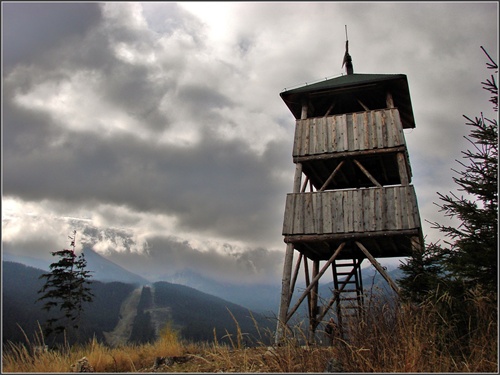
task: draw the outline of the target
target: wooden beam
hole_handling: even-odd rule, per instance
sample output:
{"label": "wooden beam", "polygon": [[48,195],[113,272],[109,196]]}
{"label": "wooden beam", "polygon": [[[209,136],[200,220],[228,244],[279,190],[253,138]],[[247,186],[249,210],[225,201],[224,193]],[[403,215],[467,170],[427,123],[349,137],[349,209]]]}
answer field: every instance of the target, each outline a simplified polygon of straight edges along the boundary
{"label": "wooden beam", "polygon": [[[283,269],[282,288],[277,326],[275,340],[278,344],[284,334],[283,330],[286,326],[287,320],[287,314],[291,299],[290,288],[291,276],[293,260],[294,248],[294,244],[287,244]],[[296,165],[294,178],[293,191],[295,193],[299,192],[302,176],[302,163],[298,162]],[[303,101],[302,108],[301,119],[307,118],[307,102]]]}
{"label": "wooden beam", "polygon": [[397,153],[397,158],[399,173],[401,184],[405,186],[409,184],[409,179],[408,170],[406,164],[406,160],[405,155],[402,151]]}
{"label": "wooden beam", "polygon": [[323,116],[326,117],[330,114],[331,111],[334,107],[336,103],[335,100],[328,109],[325,115]]}
{"label": "wooden beam", "polygon": [[[316,283],[313,287],[311,291],[311,295],[312,307],[311,311],[312,315],[311,316],[315,318],[318,300],[318,289],[319,283]],[[313,270],[312,274],[314,279],[318,274],[319,272],[319,260],[314,260],[313,263]]]}
{"label": "wooden beam", "polygon": [[405,152],[406,146],[396,146],[398,147],[385,148],[357,151],[348,151],[332,153],[327,153],[315,155],[305,156],[298,156],[293,158],[293,163],[298,163],[310,161],[319,160],[338,158],[355,157],[360,155],[365,156],[376,154],[387,153]]}
{"label": "wooden beam", "polygon": [[353,161],[360,169],[370,180],[373,184],[374,183],[377,187],[382,188],[382,185],[366,170],[360,162],[355,159],[353,159]]}
{"label": "wooden beam", "polygon": [[333,179],[336,174],[340,169],[344,163],[344,160],[342,160],[337,166],[328,178],[323,185],[319,190],[320,191],[324,191],[328,185]]}
{"label": "wooden beam", "polygon": [[309,178],[307,175],[302,185],[302,187],[300,191],[301,193],[305,192],[305,190],[307,186],[308,180],[309,182]]}
{"label": "wooden beam", "polygon": [[[306,289],[308,289],[310,285],[309,266],[307,257],[305,257],[304,260],[304,271],[305,277]],[[311,293],[307,293],[308,312],[312,311],[311,310]]]}
{"label": "wooden beam", "polygon": [[400,295],[400,290],[399,288],[385,271],[383,268],[369,252],[360,242],[356,241],[355,242],[356,244],[370,261],[373,265],[380,273],[389,284],[394,291],[399,295]]}
{"label": "wooden beam", "polygon": [[278,319],[277,324],[276,335],[275,339],[277,344],[280,340],[284,333],[283,330],[286,326],[287,320],[287,314],[291,299],[290,298],[290,280],[291,270],[293,259],[294,248],[293,244],[287,244],[284,264],[283,269],[282,288]]}
{"label": "wooden beam", "polygon": [[391,92],[388,91],[386,95],[386,102],[387,108],[395,108],[394,101]]}
{"label": "wooden beam", "polygon": [[344,247],[346,242],[342,242],[332,256],[321,270],[316,277],[314,277],[310,284],[303,293],[295,305],[290,311],[286,318],[285,322],[287,322],[293,315],[300,305],[304,299],[308,294],[314,285],[321,277],[328,268],[330,264],[334,261]]}
{"label": "wooden beam", "polygon": [[302,176],[302,163],[297,163],[296,166],[294,178],[293,192],[295,193],[300,191],[300,187]]}
{"label": "wooden beam", "polygon": [[302,262],[303,254],[301,253],[299,253],[299,255],[294,271],[291,281],[291,283],[289,295],[289,299],[290,301],[293,294],[296,282],[298,276],[298,272],[300,268],[301,260]]}
{"label": "wooden beam", "polygon": [[[314,334],[316,327],[316,319],[318,307],[318,299],[319,279],[312,288],[310,294],[311,295],[310,299],[309,322],[309,329],[308,342],[315,343]],[[319,269],[319,261],[314,259],[313,264],[313,270],[312,274],[314,279],[318,275]]]}
{"label": "wooden beam", "polygon": [[357,102],[362,106],[365,111],[370,111],[370,109],[362,102],[357,98],[356,97]]}
{"label": "wooden beam", "polygon": [[301,119],[306,119],[308,114],[308,105],[306,99],[304,99],[302,103]]}
{"label": "wooden beam", "polygon": [[319,234],[301,235],[286,235],[283,240],[287,243],[304,242],[315,242],[324,241],[339,240],[356,239],[369,238],[380,237],[403,236],[414,236],[419,234],[419,229],[407,229],[405,230],[382,231],[374,232],[365,232],[341,233],[325,234],[317,235]]}

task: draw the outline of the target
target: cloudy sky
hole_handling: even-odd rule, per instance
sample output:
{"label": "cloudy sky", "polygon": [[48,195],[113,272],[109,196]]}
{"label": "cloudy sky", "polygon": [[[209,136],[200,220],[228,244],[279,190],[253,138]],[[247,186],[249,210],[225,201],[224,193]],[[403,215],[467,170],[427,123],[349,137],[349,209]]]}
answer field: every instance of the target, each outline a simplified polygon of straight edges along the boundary
{"label": "cloudy sky", "polygon": [[436,206],[438,192],[454,190],[452,169],[467,143],[462,136],[469,134],[462,115],[492,114],[487,95],[479,83],[489,76],[481,45],[498,61],[498,2],[364,2],[330,2],[118,3],[45,3],[2,2],[2,251],[49,259],[50,252],[69,246],[67,236],[77,229],[79,249],[86,245],[131,270],[153,278],[188,267],[218,279],[246,282],[280,282],[285,246],[281,233],[286,193],[291,192],[294,168],[291,156],[295,120],[279,96],[282,90],[341,75],[346,24],[355,73],[407,74],[417,128],[405,132],[424,232],[429,242],[441,238],[425,220],[447,222]]}

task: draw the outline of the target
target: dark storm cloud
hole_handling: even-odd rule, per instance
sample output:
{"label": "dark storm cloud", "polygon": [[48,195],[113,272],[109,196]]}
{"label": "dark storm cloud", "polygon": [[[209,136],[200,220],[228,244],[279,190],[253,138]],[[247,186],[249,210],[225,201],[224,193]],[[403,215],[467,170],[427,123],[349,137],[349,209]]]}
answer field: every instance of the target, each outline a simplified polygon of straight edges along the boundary
{"label": "dark storm cloud", "polygon": [[[54,141],[45,130],[43,138],[31,139],[30,134],[32,127],[27,126],[25,131],[15,137],[9,134],[10,139],[22,139],[23,144],[33,142],[37,146],[29,150],[27,145],[17,149],[7,144],[4,151],[4,193],[29,200],[51,199],[88,205],[103,202],[127,206],[135,210],[174,214],[178,216],[182,227],[197,230],[207,230],[234,237],[250,237],[254,231],[269,231],[270,223],[279,219],[279,213],[269,216],[266,212],[270,204],[281,205],[280,193],[283,189],[282,181],[273,175],[273,170],[288,167],[288,162],[281,153],[276,154],[276,149],[281,149],[285,155],[290,141],[276,142],[269,146],[273,150],[263,156],[254,155],[242,142],[223,142],[206,133],[198,147],[188,148],[152,144],[130,136],[115,136],[108,138],[87,134],[66,134],[64,142],[54,146]],[[53,131],[52,137],[56,139],[61,135]],[[29,116],[25,121],[33,120]]]}
{"label": "dark storm cloud", "polygon": [[[237,108],[241,106],[219,92],[216,87],[203,80],[181,83],[186,56],[172,59],[168,56],[162,75],[155,74],[155,66],[133,64],[117,59],[112,43],[126,42],[129,49],[145,49],[155,43],[151,34],[141,29],[127,28],[118,17],[106,27],[100,27],[81,41],[81,46],[101,45],[106,38],[97,38],[106,31],[108,48],[100,48],[102,67],[92,63],[86,68],[84,56],[76,52],[66,54],[64,65],[53,64],[45,70],[25,69],[10,76],[5,85],[5,120],[7,124],[3,133],[10,141],[4,148],[4,194],[27,200],[48,200],[90,208],[102,203],[128,207],[134,211],[175,215],[181,229],[199,231],[235,239],[251,239],[258,233],[258,237],[272,237],[274,232],[279,234],[283,198],[280,193],[285,187],[282,179],[275,176],[285,169],[290,169],[289,154],[291,139],[272,141],[263,155],[258,155],[239,139],[223,139],[212,129],[222,123],[234,128],[237,124],[215,112],[216,108]],[[96,82],[95,93],[109,106],[136,119],[140,127],[137,131],[150,130],[160,133],[171,125],[171,121],[161,108],[161,101],[167,97],[167,108],[176,108],[182,111],[185,121],[197,121],[201,137],[194,147],[181,147],[174,144],[164,144],[123,133],[106,136],[92,130],[96,125],[92,121],[100,120],[89,113],[86,132],[74,131],[59,119],[47,116],[45,108],[27,109],[14,100],[16,96],[32,91],[59,76],[56,89],[75,76],[70,74],[71,61],[75,62],[75,71],[93,69],[103,80]],[[68,47],[64,44],[53,46],[54,56],[61,56]],[[178,51],[167,51],[174,55],[182,55],[182,45]],[[170,70],[177,74],[168,77]]]}
{"label": "dark storm cloud", "polygon": [[229,244],[225,244],[226,254],[214,249],[203,251],[196,250],[187,241],[183,241],[170,237],[153,237],[148,240],[148,249],[147,253],[119,252],[113,252],[106,255],[112,260],[126,268],[139,272],[153,281],[164,280],[178,271],[188,269],[193,270],[202,275],[221,281],[229,281],[243,283],[249,282],[268,283],[274,283],[278,280],[281,269],[278,265],[283,255],[278,251],[271,251],[261,248],[250,248],[235,250]]}
{"label": "dark storm cloud", "polygon": [[[497,56],[497,3],[229,3],[219,8],[189,9],[189,4],[153,3],[33,3],[5,7],[3,55],[4,61],[3,104],[3,196],[18,198],[18,215],[30,209],[41,214],[15,222],[5,217],[3,227],[9,233],[8,246],[33,249],[37,237],[44,238],[45,253],[52,242],[66,239],[65,230],[75,226],[92,241],[100,241],[99,250],[117,245],[123,253],[109,253],[114,259],[142,270],[195,266],[206,271],[230,275],[237,279],[239,271],[255,275],[281,268],[281,253],[268,250],[282,244],[281,227],[286,193],[291,191],[294,167],[291,156],[295,120],[279,97],[280,89],[342,74],[346,23],[355,73],[398,73],[407,74],[417,127],[410,132],[405,132],[422,219],[435,219],[436,191],[447,191],[453,184],[450,171],[459,155],[467,131],[462,114],[477,115],[487,102],[479,84],[486,77],[481,45]],[[98,223],[71,224],[58,230],[49,215],[89,217]],[[149,247],[147,255],[135,252]]]}
{"label": "dark storm cloud", "polygon": [[150,72],[148,68],[143,66],[135,66],[118,61],[115,61],[111,70],[105,73],[105,79],[100,86],[102,89],[101,94],[108,100],[110,104],[119,108],[124,112],[139,120],[142,126],[158,133],[168,127],[170,121],[166,114],[159,111],[160,102],[166,92],[174,89],[174,84],[155,82],[150,76]]}
{"label": "dark storm cloud", "polygon": [[29,64],[35,62],[35,57],[59,44],[61,40],[85,33],[99,22],[101,13],[98,3],[42,3],[2,2],[2,41],[4,69],[9,69],[17,63]]}

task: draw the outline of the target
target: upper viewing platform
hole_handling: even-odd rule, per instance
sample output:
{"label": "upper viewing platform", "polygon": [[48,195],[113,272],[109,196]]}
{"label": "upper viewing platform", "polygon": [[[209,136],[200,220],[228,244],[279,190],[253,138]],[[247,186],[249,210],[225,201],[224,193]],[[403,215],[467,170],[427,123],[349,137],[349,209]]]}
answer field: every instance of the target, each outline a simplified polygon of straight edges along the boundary
{"label": "upper viewing platform", "polygon": [[[327,116],[365,111],[370,111],[391,108],[398,108],[403,129],[410,128],[415,128],[415,123],[407,78],[405,74],[349,74],[280,92],[280,96],[288,107],[296,119]],[[307,105],[307,114],[303,113],[303,107]]]}
{"label": "upper viewing platform", "polygon": [[391,148],[405,145],[405,141],[398,109],[393,108],[345,114],[334,115],[296,120],[296,126],[293,151],[293,157],[331,153]]}

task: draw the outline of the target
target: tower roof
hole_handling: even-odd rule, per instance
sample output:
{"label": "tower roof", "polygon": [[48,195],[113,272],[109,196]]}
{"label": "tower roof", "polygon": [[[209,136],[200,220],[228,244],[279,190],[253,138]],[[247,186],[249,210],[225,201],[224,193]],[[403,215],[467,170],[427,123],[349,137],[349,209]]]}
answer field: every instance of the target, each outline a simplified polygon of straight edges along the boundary
{"label": "tower roof", "polygon": [[[385,99],[388,91],[392,94],[394,105],[399,109],[404,128],[415,128],[415,123],[407,78],[405,74],[357,74],[353,73],[314,83],[281,92],[280,96],[286,104],[296,119],[300,119],[303,100],[307,101],[319,109],[322,104],[330,106],[333,102],[337,108],[345,108],[344,113],[357,112],[356,107],[361,100],[372,110],[386,108]],[[319,110],[315,116],[325,116]]]}

